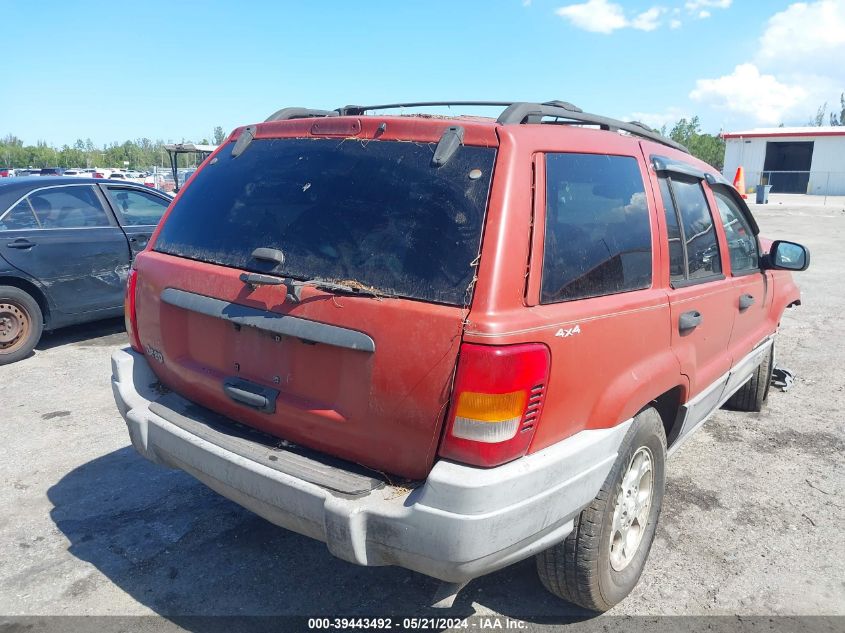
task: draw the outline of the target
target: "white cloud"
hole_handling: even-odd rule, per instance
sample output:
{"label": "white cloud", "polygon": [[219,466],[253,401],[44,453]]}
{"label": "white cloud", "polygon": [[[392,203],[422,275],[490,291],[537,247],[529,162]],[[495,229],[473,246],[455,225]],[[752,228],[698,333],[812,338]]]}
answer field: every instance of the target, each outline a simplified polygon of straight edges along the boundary
{"label": "white cloud", "polygon": [[627,26],[628,22],[620,5],[602,0],[589,0],[585,3],[570,5],[558,8],[555,13],[565,19],[569,20],[573,25],[586,31],[607,34]]}
{"label": "white cloud", "polygon": [[798,123],[803,123],[814,114],[819,105],[825,102],[838,103],[839,93],[845,89],[845,0],[818,0],[814,2],[798,2],[775,14],[766,21],[765,29],[758,42],[757,53],[753,59],[736,67],[732,73],[715,79],[699,79],[689,98],[746,117],[761,124],[776,124],[790,119]]}
{"label": "white cloud", "polygon": [[682,26],[682,22],[680,20],[676,19],[671,19],[669,23],[670,30],[671,29],[677,29],[681,27]]}
{"label": "white cloud", "polygon": [[656,129],[661,129],[664,125],[668,126],[672,125],[682,118],[690,118],[689,114],[680,108],[674,107],[670,107],[662,112],[655,113],[637,112],[631,113],[627,119],[638,121]]}
{"label": "white cloud", "polygon": [[660,17],[665,11],[665,9],[658,7],[653,7],[639,14],[630,23],[631,27],[639,30],[650,31],[657,29],[660,25]]}
{"label": "white cloud", "polygon": [[709,9],[728,9],[731,5],[733,0],[690,0],[684,3],[684,7],[689,14],[695,14],[698,19],[705,19],[711,17],[712,13]]}
{"label": "white cloud", "polygon": [[608,34],[623,28],[631,28],[646,31],[652,31],[660,27],[660,17],[665,11],[663,7],[654,6],[630,19],[626,17],[624,9],[621,5],[605,0],[587,0],[587,2],[560,7],[554,12],[559,16],[569,21],[575,26],[584,30],[597,33]]}
{"label": "white cloud", "polygon": [[799,85],[782,83],[772,74],[761,74],[757,66],[751,63],[746,63],[737,66],[732,73],[713,79],[700,79],[696,81],[696,87],[689,95],[692,100],[709,104],[718,109],[723,109],[748,116],[762,124],[778,124],[798,106],[804,102],[808,96],[806,90]]}
{"label": "white cloud", "polygon": [[732,0],[689,0],[684,5],[687,10],[692,13],[697,11],[702,8],[713,8],[726,9],[730,7],[732,3]]}
{"label": "white cloud", "polygon": [[823,0],[812,3],[796,3],[771,17],[761,38],[757,58],[760,64],[785,70],[800,70],[811,69],[815,72],[826,71],[845,78],[845,0]]}

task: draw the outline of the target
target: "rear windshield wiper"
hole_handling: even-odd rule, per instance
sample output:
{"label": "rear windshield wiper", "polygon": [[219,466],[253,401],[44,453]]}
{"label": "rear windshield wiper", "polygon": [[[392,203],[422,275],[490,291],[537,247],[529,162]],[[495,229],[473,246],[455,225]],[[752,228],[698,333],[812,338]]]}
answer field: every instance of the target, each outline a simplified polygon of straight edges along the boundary
{"label": "rear windshield wiper", "polygon": [[[304,286],[311,286],[322,290],[326,290],[331,292],[349,294],[355,296],[369,296],[377,298],[392,296],[391,294],[382,292],[374,288],[366,286],[358,282],[348,283],[343,283],[315,278],[310,280],[298,281],[290,280],[290,284],[287,284],[289,293],[294,301],[299,301],[300,297],[300,289]],[[293,293],[290,292],[293,286]]]}
{"label": "rear windshield wiper", "polygon": [[310,286],[332,292],[348,294],[356,296],[370,296],[378,298],[393,295],[385,293],[358,283],[353,284],[336,282],[317,278],[306,280],[299,280],[271,275],[244,272],[238,277],[241,281],[253,287],[264,285],[286,285],[288,297],[294,302],[300,302],[300,291],[303,286]]}

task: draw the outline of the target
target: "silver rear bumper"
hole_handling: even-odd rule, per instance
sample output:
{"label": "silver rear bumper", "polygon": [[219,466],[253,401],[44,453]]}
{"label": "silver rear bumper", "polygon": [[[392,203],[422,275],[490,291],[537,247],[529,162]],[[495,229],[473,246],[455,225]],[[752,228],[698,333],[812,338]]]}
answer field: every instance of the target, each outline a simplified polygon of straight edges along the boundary
{"label": "silver rear bumper", "polygon": [[571,531],[574,517],[595,497],[610,470],[630,421],[605,430],[584,431],[551,447],[496,468],[482,469],[442,460],[436,463],[425,482],[414,490],[385,485],[362,494],[349,495],[275,469],[262,460],[244,457],[244,453],[215,440],[213,435],[194,433],[150,410],[150,406],[161,399],[156,387],[157,381],[144,356],[126,348],[112,355],[112,385],[117,405],[126,422],[133,445],[147,460],[184,470],[214,490],[277,525],[325,542],[334,556],[361,565],[397,565],[449,582],[462,582],[514,563],[561,541]]}

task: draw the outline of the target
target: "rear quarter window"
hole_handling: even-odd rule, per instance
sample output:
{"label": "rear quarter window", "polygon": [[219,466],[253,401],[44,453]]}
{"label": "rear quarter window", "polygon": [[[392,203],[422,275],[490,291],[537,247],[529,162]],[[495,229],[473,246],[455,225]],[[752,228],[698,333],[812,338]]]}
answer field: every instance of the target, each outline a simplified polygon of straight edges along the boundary
{"label": "rear quarter window", "polygon": [[541,303],[553,303],[630,291],[650,287],[652,278],[651,237],[649,213],[643,181],[637,160],[631,157],[568,153],[546,155],[546,217],[541,295]]}
{"label": "rear quarter window", "polygon": [[40,227],[33,211],[27,199],[23,199],[10,209],[0,215],[0,231],[13,230],[36,229]]}

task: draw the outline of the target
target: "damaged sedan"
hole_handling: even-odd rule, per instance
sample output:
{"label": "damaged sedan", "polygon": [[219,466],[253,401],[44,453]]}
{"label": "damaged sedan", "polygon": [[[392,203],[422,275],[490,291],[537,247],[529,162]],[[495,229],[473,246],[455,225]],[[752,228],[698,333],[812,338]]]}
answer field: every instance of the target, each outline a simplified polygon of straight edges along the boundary
{"label": "damaged sedan", "polygon": [[128,183],[117,183],[78,178],[46,177],[38,179],[11,178],[0,184],[0,366],[28,357],[39,341],[43,331],[121,315],[126,277],[135,253],[143,250],[156,225],[170,202],[170,198],[150,189]]}

